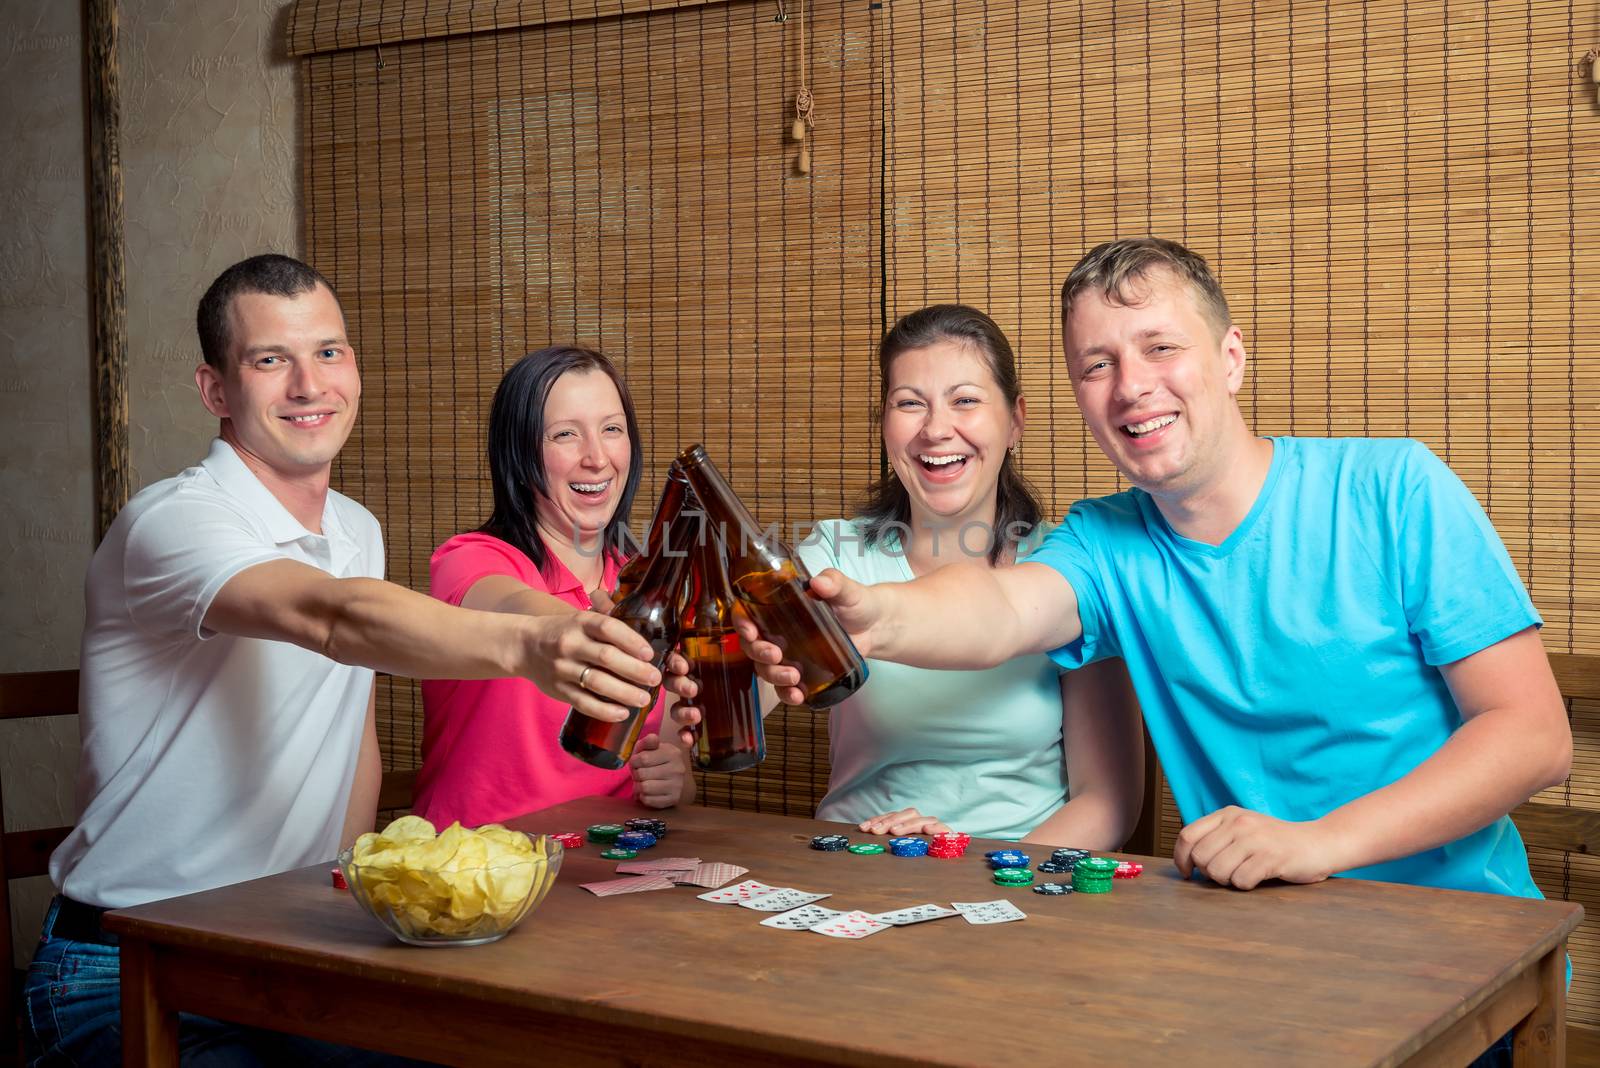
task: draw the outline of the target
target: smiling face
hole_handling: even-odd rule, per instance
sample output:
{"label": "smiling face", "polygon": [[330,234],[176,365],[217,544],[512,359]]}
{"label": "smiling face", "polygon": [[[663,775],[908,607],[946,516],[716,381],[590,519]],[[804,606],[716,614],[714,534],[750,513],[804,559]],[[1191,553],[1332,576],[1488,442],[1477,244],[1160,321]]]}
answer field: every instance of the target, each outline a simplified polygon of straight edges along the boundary
{"label": "smiling face", "polygon": [[1007,450],[1022,437],[1024,408],[1020,397],[1014,406],[1008,403],[983,354],[970,342],[947,339],[899,353],[890,364],[882,430],[888,460],[909,495],[913,525],[937,521],[942,525],[993,521],[998,481]]}
{"label": "smiling face", "polygon": [[604,371],[573,370],[561,375],[551,388],[544,406],[544,430],[540,445],[547,492],[535,496],[535,510],[542,536],[566,543],[588,542],[601,533],[616,511],[625,488],[631,461],[631,448],[623,402],[615,384]]}
{"label": "smiling face", "polygon": [[327,476],[332,461],[352,432],[361,390],[354,350],[349,344],[339,302],[324,285],[289,298],[249,291],[234,297],[227,311],[228,345],[222,369],[203,364],[195,373],[205,407],[222,421],[221,434],[250,466],[290,479]]}
{"label": "smiling face", "polygon": [[1133,484],[1155,495],[1180,498],[1208,491],[1227,478],[1231,457],[1240,455],[1252,438],[1234,399],[1241,385],[1246,356],[1240,332],[1230,325],[1222,334],[1202,313],[1188,286],[1162,267],[1137,282],[1129,303],[1117,303],[1096,289],[1078,294],[1062,329],[1068,369],[1083,418],[1104,452]]}

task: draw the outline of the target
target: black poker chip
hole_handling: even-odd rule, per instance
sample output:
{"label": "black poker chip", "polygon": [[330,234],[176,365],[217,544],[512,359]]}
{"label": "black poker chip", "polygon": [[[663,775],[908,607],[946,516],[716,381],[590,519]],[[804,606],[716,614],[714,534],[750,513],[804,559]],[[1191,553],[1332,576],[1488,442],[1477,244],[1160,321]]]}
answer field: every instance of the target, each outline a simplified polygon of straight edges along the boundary
{"label": "black poker chip", "polygon": [[1089,850],[1074,848],[1057,848],[1052,853],[1050,860],[1057,863],[1072,864],[1091,855]]}
{"label": "black poker chip", "polygon": [[1070,874],[1075,866],[1077,861],[1067,862],[1058,862],[1052,859],[1040,863],[1037,867],[1037,871],[1048,874]]}
{"label": "black poker chip", "polygon": [[840,834],[826,834],[815,836],[811,841],[811,848],[822,851],[845,851],[849,845],[850,840],[847,836]]}
{"label": "black poker chip", "polygon": [[625,827],[631,831],[641,831],[652,834],[658,839],[665,837],[667,830],[667,823],[659,818],[638,817],[625,820]]}
{"label": "black poker chip", "polygon": [[1074,888],[1070,883],[1038,883],[1031,887],[1033,893],[1049,896],[1060,896],[1072,893]]}

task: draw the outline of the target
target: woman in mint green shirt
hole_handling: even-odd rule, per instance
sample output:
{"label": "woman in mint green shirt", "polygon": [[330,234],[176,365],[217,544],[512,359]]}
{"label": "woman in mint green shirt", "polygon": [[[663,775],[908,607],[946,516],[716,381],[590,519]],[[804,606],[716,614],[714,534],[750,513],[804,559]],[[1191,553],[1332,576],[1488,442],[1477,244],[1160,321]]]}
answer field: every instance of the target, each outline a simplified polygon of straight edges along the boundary
{"label": "woman in mint green shirt", "polygon": [[[830,711],[831,778],[818,817],[855,823],[866,832],[901,834],[954,829],[981,836],[1104,849],[1120,848],[1137,819],[1142,789],[1142,743],[1137,707],[1121,660],[1099,663],[1065,674],[1042,655],[1018,659],[985,671],[937,671],[872,660],[867,685]],[[908,314],[893,326],[880,344],[881,426],[891,474],[870,488],[859,516],[821,523],[798,551],[812,573],[831,566],[862,582],[907,581],[953,561],[984,556],[994,568],[1008,566],[1039,532],[1041,506],[1015,464],[1026,415],[1012,348],[1000,329],[986,314],[962,305],[937,305]]]}

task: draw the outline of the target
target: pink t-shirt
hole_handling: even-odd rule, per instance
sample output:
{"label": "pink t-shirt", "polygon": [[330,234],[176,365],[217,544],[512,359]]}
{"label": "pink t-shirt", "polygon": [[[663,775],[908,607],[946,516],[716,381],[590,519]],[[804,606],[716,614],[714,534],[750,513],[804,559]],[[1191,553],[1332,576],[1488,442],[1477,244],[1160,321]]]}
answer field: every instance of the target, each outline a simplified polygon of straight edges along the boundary
{"label": "pink t-shirt", "polygon": [[[414,810],[441,828],[457,820],[470,827],[509,819],[565,801],[591,796],[633,797],[632,779],[628,768],[604,771],[565,753],[557,739],[570,706],[547,696],[523,677],[487,680],[425,680],[420,684],[424,705],[424,733]],[[430,562],[431,594],[458,607],[472,585],[486,577],[504,574],[584,610],[592,607],[583,586],[555,556],[550,557],[551,580],[546,579],[523,552],[501,539],[482,533],[466,533],[450,538],[435,551]],[[656,733],[662,717],[662,698],[647,718],[642,734]],[[603,579],[607,589],[614,587],[617,563],[608,558]]]}

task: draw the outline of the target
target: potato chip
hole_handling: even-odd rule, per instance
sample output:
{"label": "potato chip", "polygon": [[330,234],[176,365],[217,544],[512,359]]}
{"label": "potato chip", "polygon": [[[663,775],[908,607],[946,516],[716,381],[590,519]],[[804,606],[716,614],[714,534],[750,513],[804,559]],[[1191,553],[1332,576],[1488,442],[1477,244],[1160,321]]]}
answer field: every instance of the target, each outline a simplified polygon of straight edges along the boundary
{"label": "potato chip", "polygon": [[535,890],[541,890],[550,876],[544,844],[495,823],[472,831],[455,822],[441,833],[421,817],[407,816],[390,823],[382,832],[362,834],[352,851],[352,860],[360,869],[360,885],[372,907],[386,911],[415,936],[458,937],[492,933],[517,913]]}

